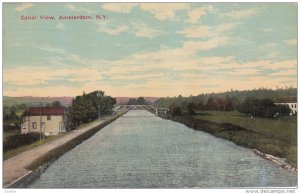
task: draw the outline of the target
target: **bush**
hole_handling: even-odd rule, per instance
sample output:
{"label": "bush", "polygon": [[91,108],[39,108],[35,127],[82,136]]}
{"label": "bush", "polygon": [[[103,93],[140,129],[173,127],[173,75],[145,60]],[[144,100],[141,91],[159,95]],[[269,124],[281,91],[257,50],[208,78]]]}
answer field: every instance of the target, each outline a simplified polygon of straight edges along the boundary
{"label": "bush", "polygon": [[179,106],[170,106],[169,109],[169,114],[173,117],[182,115],[181,114],[181,110]]}
{"label": "bush", "polygon": [[242,102],[238,108],[238,110],[242,113],[246,114],[250,114],[255,117],[260,117],[271,118],[275,115],[279,114],[280,116],[289,115],[290,111],[291,111],[289,107],[286,105],[276,105],[273,100],[267,99],[254,99],[248,98],[243,102]]}
{"label": "bush", "polygon": [[38,133],[29,133],[27,134],[19,134],[10,136],[5,139],[3,145],[3,150],[4,152],[8,150],[14,149],[16,148],[24,145],[28,145],[40,139],[40,134]]}

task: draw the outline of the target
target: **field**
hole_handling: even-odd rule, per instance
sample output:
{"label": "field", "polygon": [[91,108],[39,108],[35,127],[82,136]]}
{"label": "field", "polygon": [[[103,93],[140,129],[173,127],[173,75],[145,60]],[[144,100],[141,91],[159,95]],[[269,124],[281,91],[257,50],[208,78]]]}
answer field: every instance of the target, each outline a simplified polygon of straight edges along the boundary
{"label": "field", "polygon": [[276,139],[282,140],[288,143],[293,145],[297,145],[297,117],[293,116],[289,117],[284,117],[275,119],[269,118],[262,118],[252,117],[246,116],[238,112],[228,112],[210,111],[202,112],[198,115],[194,116],[194,118],[204,120],[210,121],[216,123],[222,124],[224,123],[228,123],[248,129],[267,136]]}

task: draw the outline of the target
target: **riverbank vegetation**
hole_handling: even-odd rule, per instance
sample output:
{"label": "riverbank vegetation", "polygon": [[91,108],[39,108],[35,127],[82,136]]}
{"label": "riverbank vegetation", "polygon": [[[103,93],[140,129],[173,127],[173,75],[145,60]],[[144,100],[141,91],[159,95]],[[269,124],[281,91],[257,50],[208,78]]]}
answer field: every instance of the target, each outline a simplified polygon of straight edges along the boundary
{"label": "riverbank vegetation", "polygon": [[[232,105],[234,109],[242,102],[248,98],[265,99],[269,99],[275,101],[296,100],[297,96],[297,88],[286,87],[284,88],[279,88],[275,90],[266,88],[261,88],[250,90],[245,90],[241,91],[237,90],[232,90],[224,92],[216,93],[204,93],[194,96],[184,97],[180,95],[174,97],[170,97],[160,98],[152,104],[156,107],[161,107],[165,108],[171,106],[169,105],[176,104],[189,103],[191,102],[198,106],[202,106],[210,99],[217,99],[230,100]],[[218,110],[224,110],[224,105],[223,107],[221,103],[220,106],[217,106]]]}
{"label": "riverbank vegetation", "polygon": [[180,96],[172,98],[161,98],[155,102],[156,106],[165,107],[168,105],[169,110],[167,115],[161,115],[162,117],[182,123],[196,130],[201,130],[212,134],[215,136],[229,140],[239,145],[249,148],[257,149],[265,153],[268,153],[282,158],[286,158],[289,163],[296,167],[297,165],[297,120],[296,116],[288,116],[291,111],[288,106],[275,104],[275,101],[286,100],[292,100],[296,102],[297,88],[284,88],[275,90],[262,89],[247,91],[230,91],[223,93],[202,94],[197,96],[184,97]]}
{"label": "riverbank vegetation", "polygon": [[104,115],[111,114],[112,112],[113,107],[116,102],[116,99],[111,97],[112,96],[106,96],[104,92],[102,91],[94,91],[90,93],[87,93],[89,94],[84,93],[80,96],[76,96],[72,101],[71,105],[67,108],[67,115],[66,113],[67,119],[66,118],[67,124],[67,128],[70,130],[77,128],[80,125],[91,122]]}
{"label": "riverbank vegetation", "polygon": [[142,97],[137,97],[139,98],[130,98],[128,102],[125,104],[130,105],[148,105],[151,103],[147,101],[146,100],[146,99]]}
{"label": "riverbank vegetation", "polygon": [[192,118],[208,121],[220,124],[229,123],[237,126],[242,127],[261,134],[265,135],[270,136],[275,139],[280,139],[294,145],[298,144],[297,143],[297,117],[293,116],[288,116],[277,118],[277,119],[253,117],[246,116],[238,111],[227,112],[211,111],[207,111],[203,112],[199,112],[197,115],[193,115]]}

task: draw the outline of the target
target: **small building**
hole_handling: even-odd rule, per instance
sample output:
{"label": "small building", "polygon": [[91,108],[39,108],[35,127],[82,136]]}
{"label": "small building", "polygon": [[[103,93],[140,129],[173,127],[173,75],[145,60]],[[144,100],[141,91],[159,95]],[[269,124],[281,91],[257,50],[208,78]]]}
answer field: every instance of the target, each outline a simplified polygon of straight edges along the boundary
{"label": "small building", "polygon": [[291,110],[290,116],[291,115],[297,115],[297,102],[296,100],[294,101],[295,100],[291,101],[286,100],[284,101],[279,101],[274,104],[277,104],[288,105]]}
{"label": "small building", "polygon": [[65,121],[65,108],[63,107],[31,107],[24,113],[23,118],[23,120],[21,126],[21,133],[24,134],[34,132],[43,133],[46,135],[57,135],[57,134],[62,132],[66,132]]}

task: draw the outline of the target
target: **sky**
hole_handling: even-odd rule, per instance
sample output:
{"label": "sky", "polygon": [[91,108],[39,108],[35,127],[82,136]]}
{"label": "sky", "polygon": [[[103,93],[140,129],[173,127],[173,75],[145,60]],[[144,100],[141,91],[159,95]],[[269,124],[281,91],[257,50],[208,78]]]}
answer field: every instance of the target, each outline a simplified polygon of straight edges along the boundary
{"label": "sky", "polygon": [[[107,95],[128,97],[149,96],[157,97],[197,95],[201,93],[220,92],[231,90],[246,90],[264,87],[275,89],[279,87],[297,87],[297,3],[292,3],[4,3],[3,8],[3,96],[74,96],[102,89]],[[81,16],[92,16],[94,20],[59,20],[59,16]],[[36,20],[22,20],[21,16],[36,16]],[[39,16],[54,16],[55,20],[41,20]],[[95,20],[96,15],[105,15],[105,19]]]}

